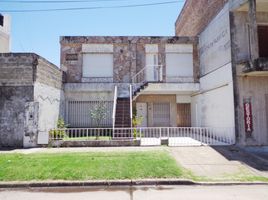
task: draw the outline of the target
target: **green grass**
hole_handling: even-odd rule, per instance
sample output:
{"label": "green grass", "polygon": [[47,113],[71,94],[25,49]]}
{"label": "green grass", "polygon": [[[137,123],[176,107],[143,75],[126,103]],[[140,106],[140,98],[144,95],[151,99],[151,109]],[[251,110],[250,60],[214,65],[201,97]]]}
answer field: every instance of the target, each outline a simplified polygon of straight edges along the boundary
{"label": "green grass", "polygon": [[94,180],[98,179],[102,180],[123,179],[163,178],[173,178],[186,177],[187,173],[184,169],[177,165],[174,159],[165,151],[159,151],[155,152],[150,151],[146,152],[103,152],[75,153],[39,154],[0,154],[0,181],[19,181],[42,180]]}

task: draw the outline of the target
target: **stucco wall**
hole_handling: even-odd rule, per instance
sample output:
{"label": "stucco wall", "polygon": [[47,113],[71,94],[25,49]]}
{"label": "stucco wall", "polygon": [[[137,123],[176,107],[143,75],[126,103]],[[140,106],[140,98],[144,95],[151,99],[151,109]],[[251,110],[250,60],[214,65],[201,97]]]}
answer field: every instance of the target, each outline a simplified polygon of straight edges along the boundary
{"label": "stucco wall", "polygon": [[[264,77],[244,76],[238,76],[239,98],[239,105],[238,109],[239,109],[238,115],[239,121],[238,128],[239,126],[239,143],[243,145],[268,145],[268,126],[267,122],[268,114],[268,108],[266,104],[265,98],[268,93],[268,76]],[[244,99],[250,99],[252,107],[253,121],[253,132],[249,134],[245,133],[244,114],[243,103]]]}
{"label": "stucco wall", "polygon": [[33,101],[33,86],[0,86],[0,147],[23,147],[23,140],[25,129],[25,113],[26,103]]}
{"label": "stucco wall", "polygon": [[[228,127],[234,129],[235,125],[234,104],[232,67],[231,60],[230,36],[229,15],[229,8],[227,3],[225,6],[208,25],[200,35],[199,43],[200,61],[200,70],[201,74],[200,81],[200,92],[192,95],[191,110],[192,124],[193,126],[212,127]],[[231,132],[233,138],[234,136],[235,132]]]}
{"label": "stucco wall", "polygon": [[[246,12],[234,12],[231,14],[232,30],[232,40],[234,49],[234,59],[236,63],[241,63],[246,61],[250,59],[249,42],[249,38],[248,17],[248,13]],[[257,12],[256,17],[257,15],[257,23],[260,24],[267,24],[268,22],[268,12]]]}
{"label": "stucco wall", "polygon": [[30,147],[38,145],[39,136],[38,133],[47,132],[50,128],[54,128],[57,120],[57,116],[60,114],[59,107],[59,102],[63,96],[61,88],[61,81],[62,75],[59,69],[55,66],[39,56],[31,53],[2,53],[0,56],[0,89],[1,93],[0,114],[1,123],[0,128],[0,136],[3,147]]}

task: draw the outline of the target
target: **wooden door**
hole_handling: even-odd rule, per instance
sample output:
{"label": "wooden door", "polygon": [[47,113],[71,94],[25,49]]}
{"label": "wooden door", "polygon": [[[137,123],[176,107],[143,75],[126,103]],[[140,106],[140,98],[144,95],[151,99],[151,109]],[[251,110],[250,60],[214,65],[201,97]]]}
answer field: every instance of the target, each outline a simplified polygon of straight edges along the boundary
{"label": "wooden door", "polygon": [[178,104],[177,105],[177,126],[180,127],[191,127],[191,107],[190,103],[180,103]]}

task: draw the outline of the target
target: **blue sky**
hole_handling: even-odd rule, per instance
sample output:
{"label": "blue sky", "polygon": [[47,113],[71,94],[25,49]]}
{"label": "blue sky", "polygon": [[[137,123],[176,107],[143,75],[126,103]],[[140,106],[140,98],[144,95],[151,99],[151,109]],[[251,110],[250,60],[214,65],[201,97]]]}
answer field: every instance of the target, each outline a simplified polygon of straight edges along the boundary
{"label": "blue sky", "polygon": [[12,22],[11,31],[11,48],[12,52],[35,52],[53,63],[59,66],[60,62],[60,53],[59,36],[131,36],[135,35],[142,36],[146,35],[159,36],[173,36],[175,33],[175,21],[184,3],[184,0],[179,0],[176,3],[146,7],[107,9],[88,10],[66,11],[40,12],[14,13],[1,11],[8,10],[39,9],[54,8],[84,7],[101,6],[116,6],[136,4],[143,4],[169,1],[167,0],[119,0],[79,3],[55,3],[51,4],[23,3],[18,3],[2,2],[6,0],[0,0],[0,12],[6,14],[10,14]]}

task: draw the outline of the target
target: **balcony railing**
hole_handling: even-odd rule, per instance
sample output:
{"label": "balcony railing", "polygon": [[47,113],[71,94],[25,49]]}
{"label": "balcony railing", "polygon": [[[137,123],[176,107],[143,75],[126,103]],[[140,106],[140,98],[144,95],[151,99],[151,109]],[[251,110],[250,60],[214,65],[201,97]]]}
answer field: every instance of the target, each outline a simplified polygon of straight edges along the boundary
{"label": "balcony railing", "polygon": [[146,82],[159,82],[163,81],[163,66],[161,65],[148,65],[142,69],[136,74],[131,78],[131,82],[137,84],[142,84]]}

